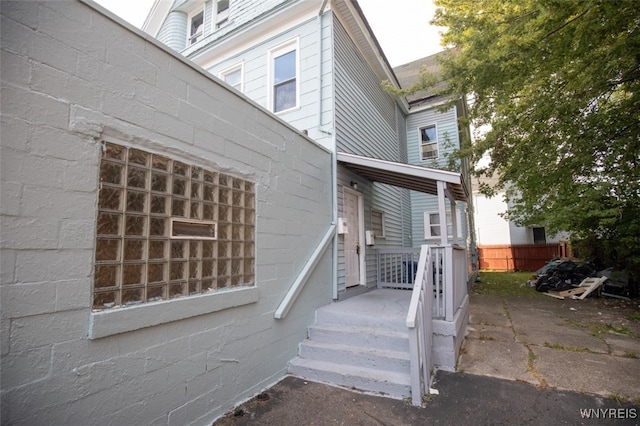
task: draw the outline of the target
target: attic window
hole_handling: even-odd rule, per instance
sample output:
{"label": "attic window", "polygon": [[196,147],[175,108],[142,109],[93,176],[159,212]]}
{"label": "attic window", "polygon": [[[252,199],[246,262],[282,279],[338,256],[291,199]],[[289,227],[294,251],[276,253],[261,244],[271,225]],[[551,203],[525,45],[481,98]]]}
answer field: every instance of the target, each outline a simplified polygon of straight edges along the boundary
{"label": "attic window", "polygon": [[213,292],[220,289],[254,285],[255,280],[255,199],[254,184],[250,181],[185,163],[163,156],[105,141],[100,164],[100,185],[98,205],[93,300],[93,309],[99,310]]}
{"label": "attic window", "polygon": [[201,9],[197,12],[189,16],[189,45],[195,44],[197,42],[201,39],[204,33],[204,9]]}
{"label": "attic window", "polygon": [[215,2],[216,8],[216,29],[218,29],[225,25],[228,21],[229,9],[229,0],[218,0]]}

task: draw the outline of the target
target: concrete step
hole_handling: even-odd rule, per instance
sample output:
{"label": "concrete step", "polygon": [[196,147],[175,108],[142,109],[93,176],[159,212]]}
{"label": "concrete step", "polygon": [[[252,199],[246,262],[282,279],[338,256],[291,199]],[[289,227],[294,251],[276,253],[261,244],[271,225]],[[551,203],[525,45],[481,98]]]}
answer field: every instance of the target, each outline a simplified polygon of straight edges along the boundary
{"label": "concrete step", "polygon": [[389,317],[378,315],[374,312],[368,314],[344,312],[338,311],[331,305],[328,306],[332,307],[327,309],[323,308],[318,309],[316,313],[316,324],[331,324],[336,325],[362,327],[390,331],[407,332],[405,318]]}
{"label": "concrete step", "polygon": [[366,327],[339,325],[338,324],[316,324],[308,328],[308,338],[317,342],[333,343],[340,344],[385,350],[392,350],[405,352],[409,352],[409,343],[407,330],[401,331],[389,331]]}
{"label": "concrete step", "polygon": [[361,347],[336,343],[319,342],[312,340],[306,340],[300,345],[299,354],[301,358],[316,360],[338,364],[376,369],[381,371],[408,374],[410,370],[410,363],[408,351],[404,352],[400,351],[381,349],[377,349],[365,346]]}
{"label": "concrete step", "polygon": [[294,375],[308,380],[340,386],[355,390],[391,397],[397,399],[409,398],[411,394],[411,379],[409,374],[387,371],[380,371],[375,369],[334,363],[312,359],[307,359],[298,357],[289,362],[289,372]]}

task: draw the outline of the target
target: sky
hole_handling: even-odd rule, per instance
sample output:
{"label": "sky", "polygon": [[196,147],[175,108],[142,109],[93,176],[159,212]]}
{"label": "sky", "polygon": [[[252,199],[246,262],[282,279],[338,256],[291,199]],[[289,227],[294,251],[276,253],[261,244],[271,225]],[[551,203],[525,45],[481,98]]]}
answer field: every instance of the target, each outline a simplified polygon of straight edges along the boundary
{"label": "sky", "polygon": [[[390,2],[386,0],[357,0],[369,23],[391,66],[394,67],[439,52],[442,48],[439,43],[439,33],[441,28],[430,26],[429,22],[435,13],[435,7],[431,0],[394,0]],[[152,5],[155,0],[93,0],[137,27],[141,27]],[[394,18],[389,17],[393,14]]]}

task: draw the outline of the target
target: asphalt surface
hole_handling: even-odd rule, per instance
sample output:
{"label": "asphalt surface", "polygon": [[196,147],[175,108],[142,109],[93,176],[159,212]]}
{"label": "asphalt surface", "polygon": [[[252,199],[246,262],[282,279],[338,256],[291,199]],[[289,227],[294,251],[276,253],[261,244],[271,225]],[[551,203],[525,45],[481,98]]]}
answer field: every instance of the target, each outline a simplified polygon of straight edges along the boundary
{"label": "asphalt surface", "polygon": [[[640,421],[640,405],[631,403],[620,403],[613,399],[572,392],[555,391],[538,387],[525,383],[463,373],[437,372],[435,386],[439,391],[439,395],[432,395],[422,408],[413,406],[408,402],[354,392],[289,376],[263,393],[217,421],[215,426],[232,425],[276,425],[283,426],[316,425],[549,425],[637,425]],[[585,410],[601,417],[596,419],[582,418]]]}

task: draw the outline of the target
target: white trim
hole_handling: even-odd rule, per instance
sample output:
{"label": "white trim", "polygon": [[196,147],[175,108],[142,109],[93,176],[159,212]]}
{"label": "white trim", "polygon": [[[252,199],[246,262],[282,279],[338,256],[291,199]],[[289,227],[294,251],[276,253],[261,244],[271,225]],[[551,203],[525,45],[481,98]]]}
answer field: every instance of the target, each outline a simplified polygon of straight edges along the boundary
{"label": "white trim", "polygon": [[176,321],[244,305],[259,302],[259,289],[255,286],[239,287],[228,290],[220,290],[216,292],[150,303],[144,303],[135,306],[91,312],[89,325],[88,338],[95,339]]}
{"label": "white trim", "polygon": [[[243,93],[244,89],[244,61],[230,66],[223,69],[218,73],[218,77],[222,80],[226,82],[225,77],[229,74],[233,73],[237,70],[240,70],[240,87],[236,89]],[[230,86],[235,88],[235,86],[233,86],[229,83]]]}
{"label": "white trim", "polygon": [[[359,265],[359,285],[365,286],[367,285],[366,264],[366,253],[365,234],[364,211],[364,197],[362,193],[354,190],[344,185],[343,186],[343,201],[344,199],[344,192],[347,192],[357,197],[358,207],[358,240],[360,244]],[[344,200],[343,202],[343,211],[344,209]]]}
{"label": "white trim", "polygon": [[[418,132],[418,151],[419,149],[418,157],[421,162],[429,162],[440,158],[440,143],[439,145],[440,138],[438,132],[438,128],[437,123],[430,123],[430,124],[419,126],[417,130]],[[436,144],[436,156],[431,158],[423,158],[423,152],[422,148],[424,144],[422,142],[422,130],[431,127],[435,128],[436,141],[428,144],[429,145]]]}
{"label": "white trim", "polygon": [[214,32],[228,24],[229,14],[231,4],[231,0],[229,0],[229,4],[226,10],[221,14],[218,10],[218,4],[220,0],[213,0],[212,5],[212,32]]}
{"label": "white trim", "polygon": [[[456,207],[456,229],[455,236],[453,232],[449,233],[449,226],[453,227],[451,211],[447,210],[446,215],[447,220],[446,225],[447,239],[462,238],[461,219],[461,211]],[[431,226],[436,226],[431,224],[430,219],[430,215],[435,214],[439,214],[438,210],[432,210],[423,212],[424,236],[424,240],[433,239],[440,239],[442,235],[431,235]],[[442,229],[441,223],[439,223],[440,228]]]}
{"label": "white trim", "polygon": [[[295,38],[268,49],[267,60],[268,77],[267,82],[267,108],[275,114],[277,115],[295,110],[300,108],[300,60],[299,37],[295,37]],[[278,57],[293,51],[295,52],[295,74],[296,96],[296,101],[294,107],[275,112],[274,97],[274,60]]]}
{"label": "white trim", "polygon": [[[188,12],[187,19],[186,46],[187,48],[195,44],[199,41],[203,39],[205,34],[205,18],[206,16],[204,3]],[[192,21],[194,17],[202,12],[202,31],[199,36],[197,41],[193,42],[191,40],[196,34],[191,34],[192,25]]]}
{"label": "white trim", "polygon": [[[376,238],[385,238],[386,236],[386,227],[385,223],[386,215],[385,211],[375,208],[371,208],[371,230],[374,231],[375,237]],[[382,234],[378,235],[375,231],[373,223],[373,218],[374,212],[379,213],[380,213],[381,218]]]}

